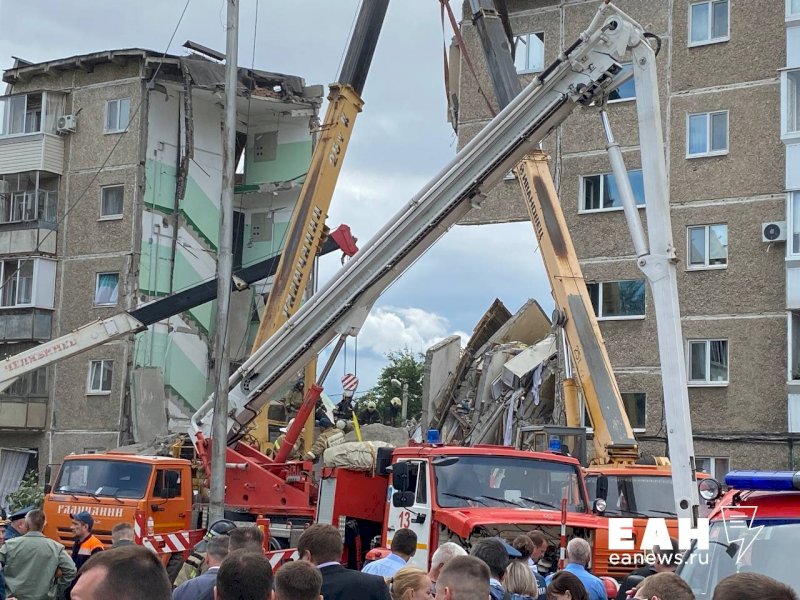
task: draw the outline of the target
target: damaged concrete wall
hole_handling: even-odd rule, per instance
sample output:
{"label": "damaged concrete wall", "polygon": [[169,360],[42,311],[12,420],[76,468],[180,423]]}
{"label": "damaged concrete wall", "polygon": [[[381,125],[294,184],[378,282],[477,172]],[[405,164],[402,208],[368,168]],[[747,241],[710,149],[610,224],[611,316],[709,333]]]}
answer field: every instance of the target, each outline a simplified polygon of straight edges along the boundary
{"label": "damaged concrete wall", "polygon": [[454,376],[461,353],[461,336],[454,335],[446,338],[426,351],[423,379],[422,402],[422,419],[423,431],[427,431],[430,417],[430,407],[438,405],[441,401],[441,396],[450,378]]}

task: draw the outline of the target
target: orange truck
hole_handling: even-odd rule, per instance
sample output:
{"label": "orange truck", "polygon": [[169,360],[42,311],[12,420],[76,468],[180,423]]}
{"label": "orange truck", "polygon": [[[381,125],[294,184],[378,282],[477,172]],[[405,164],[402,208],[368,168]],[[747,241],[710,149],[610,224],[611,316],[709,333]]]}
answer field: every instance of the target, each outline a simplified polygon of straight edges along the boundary
{"label": "orange truck", "polygon": [[45,535],[70,547],[74,539],[70,531],[71,514],[87,510],[95,520],[94,534],[108,547],[111,543],[111,530],[115,524],[123,522],[134,524],[137,512],[143,514],[146,528],[145,534],[164,534],[192,530],[193,508],[192,470],[190,461],[175,458],[108,453],[100,454],[70,455],[66,457],[52,484],[48,483],[45,488],[44,510],[46,517]]}

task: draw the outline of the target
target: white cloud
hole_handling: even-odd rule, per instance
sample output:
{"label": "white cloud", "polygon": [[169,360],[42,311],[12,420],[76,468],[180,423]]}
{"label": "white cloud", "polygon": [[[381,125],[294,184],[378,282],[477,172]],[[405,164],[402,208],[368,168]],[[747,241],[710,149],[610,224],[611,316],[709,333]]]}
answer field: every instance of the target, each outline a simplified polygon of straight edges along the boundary
{"label": "white cloud", "polygon": [[461,335],[464,345],[469,336],[466,332],[450,330],[448,320],[441,315],[418,308],[376,307],[369,315],[358,337],[360,348],[380,354],[385,354],[391,351],[408,348],[414,352],[425,352],[428,348],[450,335]]}

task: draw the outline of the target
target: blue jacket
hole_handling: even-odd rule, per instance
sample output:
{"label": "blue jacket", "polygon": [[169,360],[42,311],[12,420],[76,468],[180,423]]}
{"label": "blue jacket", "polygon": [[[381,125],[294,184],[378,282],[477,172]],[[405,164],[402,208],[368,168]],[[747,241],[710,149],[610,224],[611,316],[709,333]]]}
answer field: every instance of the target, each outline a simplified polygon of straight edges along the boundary
{"label": "blue jacket", "polygon": [[214,588],[219,567],[211,567],[206,572],[199,576],[185,582],[176,588],[173,593],[173,600],[214,600]]}
{"label": "blue jacket", "polygon": [[[600,579],[592,574],[581,565],[573,563],[568,563],[564,570],[571,573],[579,578],[586,590],[589,600],[607,600],[607,593],[604,585]],[[552,578],[552,574],[545,580],[549,583]]]}

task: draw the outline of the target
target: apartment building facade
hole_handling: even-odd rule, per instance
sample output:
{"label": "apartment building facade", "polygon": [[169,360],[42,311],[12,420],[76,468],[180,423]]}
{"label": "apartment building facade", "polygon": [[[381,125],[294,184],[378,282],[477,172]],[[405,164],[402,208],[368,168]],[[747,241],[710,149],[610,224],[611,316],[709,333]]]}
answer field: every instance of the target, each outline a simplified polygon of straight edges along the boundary
{"label": "apartment building facade", "polygon": [[[162,56],[139,48],[94,53],[36,64],[19,61],[3,75],[8,90],[0,99],[0,323],[0,352],[4,357],[65,334],[87,323],[175,293],[215,276],[222,174],[223,64],[213,55]],[[135,441],[144,442],[179,426],[208,397],[213,304],[209,302],[171,317],[134,336],[115,341],[21,377],[0,395],[0,446],[36,449],[39,466],[59,462],[67,453],[101,451]],[[312,153],[311,125],[318,119],[322,87],[305,85],[303,78],[240,68],[237,107],[237,153],[243,166],[235,196],[234,267],[247,265],[278,253]],[[233,361],[243,360],[249,352],[258,318],[257,310],[268,282],[232,296],[228,337]]]}
{"label": "apartment building facade", "polygon": [[[731,468],[786,468],[800,465],[796,434],[800,426],[800,324],[800,234],[800,171],[798,95],[800,83],[800,2],[796,0],[671,0],[667,2],[620,0],[615,3],[662,40],[657,60],[670,189],[673,236],[680,262],[678,281],[697,466],[720,478]],[[644,452],[662,455],[666,448],[666,428],[653,303],[642,274],[638,271],[607,154],[598,111],[578,110],[544,142],[557,188],[630,419]],[[515,63],[523,83],[527,83],[582,33],[600,3],[582,0],[508,0],[509,17],[515,37]],[[458,73],[456,122],[460,145],[471,139],[490,117],[478,86],[493,98],[491,82],[473,24],[465,17],[461,26],[477,78],[461,59]],[[631,79],[609,99],[608,112],[636,197],[644,206],[635,104],[635,85]],[[482,224],[528,219],[515,180],[506,180],[465,223]],[[465,1],[464,16],[471,14]]]}

